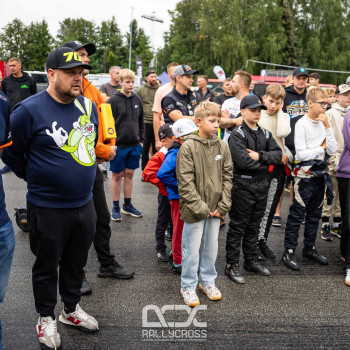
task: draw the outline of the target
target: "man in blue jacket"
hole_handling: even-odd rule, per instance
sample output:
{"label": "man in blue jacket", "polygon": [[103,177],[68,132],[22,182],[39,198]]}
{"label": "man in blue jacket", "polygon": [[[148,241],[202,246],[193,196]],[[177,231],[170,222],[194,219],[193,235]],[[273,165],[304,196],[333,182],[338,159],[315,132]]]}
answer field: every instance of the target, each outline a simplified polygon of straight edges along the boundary
{"label": "man in blue jacket", "polygon": [[32,251],[36,258],[32,271],[32,281],[36,309],[40,316],[36,328],[41,347],[47,349],[60,349],[61,342],[54,311],[57,300],[57,282],[59,282],[59,290],[64,307],[59,318],[61,322],[89,332],[99,331],[98,322],[79,307],[83,279],[83,271],[94,235],[96,224],[96,216],[92,196],[92,190],[96,172],[95,146],[98,138],[98,119],[96,107],[90,100],[80,96],[83,69],[92,69],[89,65],[83,64],[78,54],[70,48],[59,48],[52,51],[47,58],[46,67],[49,84],[48,89],[17,104],[11,116],[11,130],[13,145],[4,151],[3,160],[17,176],[27,181],[27,203],[30,245]]}

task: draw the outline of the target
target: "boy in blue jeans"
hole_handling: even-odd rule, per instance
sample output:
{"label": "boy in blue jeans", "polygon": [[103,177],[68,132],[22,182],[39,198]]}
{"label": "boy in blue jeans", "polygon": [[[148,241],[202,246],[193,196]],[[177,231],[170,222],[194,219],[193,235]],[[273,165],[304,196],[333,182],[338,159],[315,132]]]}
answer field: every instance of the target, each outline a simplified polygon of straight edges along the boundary
{"label": "boy in blue jeans", "polygon": [[[221,293],[215,285],[217,274],[215,267],[218,248],[218,237],[220,225],[220,218],[224,217],[229,210],[231,205],[232,167],[230,151],[226,143],[215,135],[218,130],[221,113],[220,108],[215,102],[204,101],[196,108],[194,116],[199,130],[198,135],[190,135],[180,149],[178,154],[176,170],[177,174],[180,199],[180,208],[181,218],[184,222],[182,238],[182,260],[181,293],[185,303],[190,306],[195,306],[200,304],[196,291],[198,280],[198,266],[199,268],[199,290],[205,293],[210,300],[221,300]],[[200,256],[201,261],[199,266]]]}

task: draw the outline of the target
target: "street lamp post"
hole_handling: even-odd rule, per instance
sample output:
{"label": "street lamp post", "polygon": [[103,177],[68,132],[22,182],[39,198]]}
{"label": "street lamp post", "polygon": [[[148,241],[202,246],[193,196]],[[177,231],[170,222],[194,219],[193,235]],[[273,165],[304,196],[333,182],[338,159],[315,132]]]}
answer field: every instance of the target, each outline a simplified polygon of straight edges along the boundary
{"label": "street lamp post", "polygon": [[133,21],[133,13],[134,7],[132,7],[131,14],[130,32],[129,49],[129,69],[131,69],[131,60],[132,44],[132,37]]}
{"label": "street lamp post", "polygon": [[[144,18],[148,20],[152,21],[152,39],[154,42],[154,22],[164,23],[164,21],[162,19],[158,18],[155,16],[155,12],[153,12],[151,16],[147,15],[142,15],[142,18]],[[155,48],[153,44],[153,49],[155,52]]]}

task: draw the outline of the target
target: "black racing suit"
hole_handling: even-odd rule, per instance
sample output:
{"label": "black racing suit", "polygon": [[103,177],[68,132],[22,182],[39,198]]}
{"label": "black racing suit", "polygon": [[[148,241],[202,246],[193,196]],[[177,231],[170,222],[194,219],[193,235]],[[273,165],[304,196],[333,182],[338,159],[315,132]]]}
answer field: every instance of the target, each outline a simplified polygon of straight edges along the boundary
{"label": "black racing suit", "polygon": [[[229,147],[232,155],[233,167],[232,207],[229,213],[230,217],[229,229],[227,233],[226,250],[226,258],[228,264],[238,264],[239,260],[241,242],[245,259],[254,259],[257,257],[256,252],[256,245],[259,229],[260,222],[265,212],[267,196],[269,185],[268,173],[269,165],[274,164],[279,164],[282,157],[282,152],[269,131],[265,130],[258,126],[257,130],[250,129],[244,121],[242,125],[233,131],[229,139]],[[249,155],[247,149],[253,150],[259,154],[259,161],[254,161]]]}

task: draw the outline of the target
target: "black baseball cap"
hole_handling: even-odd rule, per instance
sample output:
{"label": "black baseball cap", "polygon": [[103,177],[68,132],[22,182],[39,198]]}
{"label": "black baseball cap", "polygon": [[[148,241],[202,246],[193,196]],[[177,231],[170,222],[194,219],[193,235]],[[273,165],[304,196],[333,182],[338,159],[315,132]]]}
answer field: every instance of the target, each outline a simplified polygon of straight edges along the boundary
{"label": "black baseball cap", "polygon": [[177,77],[175,76],[190,75],[195,74],[199,74],[199,71],[197,70],[193,70],[190,66],[183,64],[176,66],[176,67],[173,72],[173,78]]}
{"label": "black baseball cap", "polygon": [[50,69],[67,69],[80,66],[86,69],[90,70],[93,68],[89,65],[83,64],[80,58],[76,52],[70,48],[66,47],[62,47],[54,49],[47,58],[45,66],[47,72]]}
{"label": "black baseball cap", "polygon": [[174,136],[171,127],[170,129],[170,124],[164,124],[164,125],[160,127],[158,131],[159,139],[161,140],[165,138],[166,137],[172,137]]}
{"label": "black baseball cap", "polygon": [[304,75],[308,77],[309,75],[307,70],[305,70],[307,69],[303,67],[299,67],[295,69],[294,69],[293,73],[293,77],[297,76]]}
{"label": "black baseball cap", "polygon": [[260,107],[265,110],[268,108],[263,104],[261,102],[257,96],[255,95],[246,95],[241,101],[240,105],[240,109],[242,109],[247,108],[252,109]]}
{"label": "black baseball cap", "polygon": [[157,74],[156,71],[155,71],[151,69],[147,71],[145,77],[146,77],[152,74]]}
{"label": "black baseball cap", "polygon": [[74,50],[75,51],[81,48],[85,48],[89,56],[93,55],[96,51],[96,48],[94,44],[92,43],[82,44],[81,42],[77,41],[71,41],[62,45],[62,47],[68,47]]}

